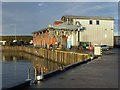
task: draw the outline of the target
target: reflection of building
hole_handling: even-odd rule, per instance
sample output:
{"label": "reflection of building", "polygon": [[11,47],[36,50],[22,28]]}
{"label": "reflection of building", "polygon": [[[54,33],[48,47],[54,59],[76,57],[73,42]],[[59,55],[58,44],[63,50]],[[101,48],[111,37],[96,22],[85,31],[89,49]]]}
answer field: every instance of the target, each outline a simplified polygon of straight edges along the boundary
{"label": "reflection of building", "polygon": [[92,45],[97,44],[106,44],[110,46],[113,46],[114,42],[113,40],[114,40],[113,32],[114,30],[114,19],[111,17],[101,17],[93,16],[95,17],[81,16],[70,16],[66,15],[68,16],[62,16],[61,20],[68,23],[69,24],[74,24],[72,25],[80,24],[82,26],[83,30],[80,31],[80,35],[78,36],[80,40],[80,42],[91,42]]}
{"label": "reflection of building", "polygon": [[[45,74],[51,71],[59,69],[60,65],[59,63],[53,62],[49,60],[42,58],[38,57],[34,57],[34,59],[31,55],[32,60],[33,58],[32,63],[34,68],[36,69],[38,75],[39,74],[42,72]],[[62,64],[61,63],[61,65],[62,65]]]}

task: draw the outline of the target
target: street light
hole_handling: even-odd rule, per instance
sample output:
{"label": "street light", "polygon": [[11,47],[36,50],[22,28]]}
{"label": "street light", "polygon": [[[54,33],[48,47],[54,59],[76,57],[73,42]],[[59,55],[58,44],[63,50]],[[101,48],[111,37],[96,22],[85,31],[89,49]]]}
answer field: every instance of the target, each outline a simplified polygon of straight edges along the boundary
{"label": "street light", "polygon": [[16,24],[14,23],[6,25],[10,27],[12,26],[14,31],[14,36],[15,38],[14,39],[16,40]]}
{"label": "street light", "polygon": [[13,24],[14,26],[15,38],[16,41],[16,24]]}
{"label": "street light", "polygon": [[12,42],[16,42],[16,23],[15,25],[14,23],[9,25],[13,26],[14,34],[14,41]]}
{"label": "street light", "polygon": [[15,38],[14,38],[13,42],[17,42],[16,37],[16,24],[12,24],[14,27],[14,34]]}

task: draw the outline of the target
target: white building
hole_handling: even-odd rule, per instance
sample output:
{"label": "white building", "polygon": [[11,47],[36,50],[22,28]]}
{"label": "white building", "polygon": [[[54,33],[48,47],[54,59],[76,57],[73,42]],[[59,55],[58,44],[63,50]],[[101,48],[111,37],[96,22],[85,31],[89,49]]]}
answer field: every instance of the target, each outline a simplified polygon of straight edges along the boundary
{"label": "white building", "polygon": [[[91,16],[72,16],[68,15],[66,16],[62,16],[61,20],[68,23],[69,24],[78,25],[78,29],[79,27],[78,31],[79,29],[81,30],[76,33],[76,38],[75,42],[76,41],[75,45],[77,46],[79,42],[91,42],[91,45],[98,44],[106,44],[112,47],[114,46],[114,18],[112,17],[100,17],[96,16],[92,17],[93,16],[89,17]],[[80,26],[81,28],[81,29],[79,28]]]}

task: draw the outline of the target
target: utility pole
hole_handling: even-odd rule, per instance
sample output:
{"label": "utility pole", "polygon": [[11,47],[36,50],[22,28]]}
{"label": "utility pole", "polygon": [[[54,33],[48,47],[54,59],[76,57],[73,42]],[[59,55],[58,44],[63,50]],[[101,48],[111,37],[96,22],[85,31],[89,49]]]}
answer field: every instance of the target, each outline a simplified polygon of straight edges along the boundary
{"label": "utility pole", "polygon": [[15,38],[16,41],[16,24],[14,24],[14,28]]}

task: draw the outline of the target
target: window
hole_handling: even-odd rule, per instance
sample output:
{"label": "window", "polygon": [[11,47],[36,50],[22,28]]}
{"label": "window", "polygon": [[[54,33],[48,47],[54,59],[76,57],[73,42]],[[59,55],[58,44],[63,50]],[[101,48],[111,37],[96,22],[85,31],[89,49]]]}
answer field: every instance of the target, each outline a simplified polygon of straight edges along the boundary
{"label": "window", "polygon": [[68,25],[72,24],[72,19],[68,19]]}
{"label": "window", "polygon": [[89,24],[92,24],[92,20],[91,21],[90,19]]}
{"label": "window", "polygon": [[81,25],[79,21],[76,21],[76,25],[78,26],[82,26]]}
{"label": "window", "polygon": [[98,19],[96,22],[96,25],[99,25],[100,24]]}

